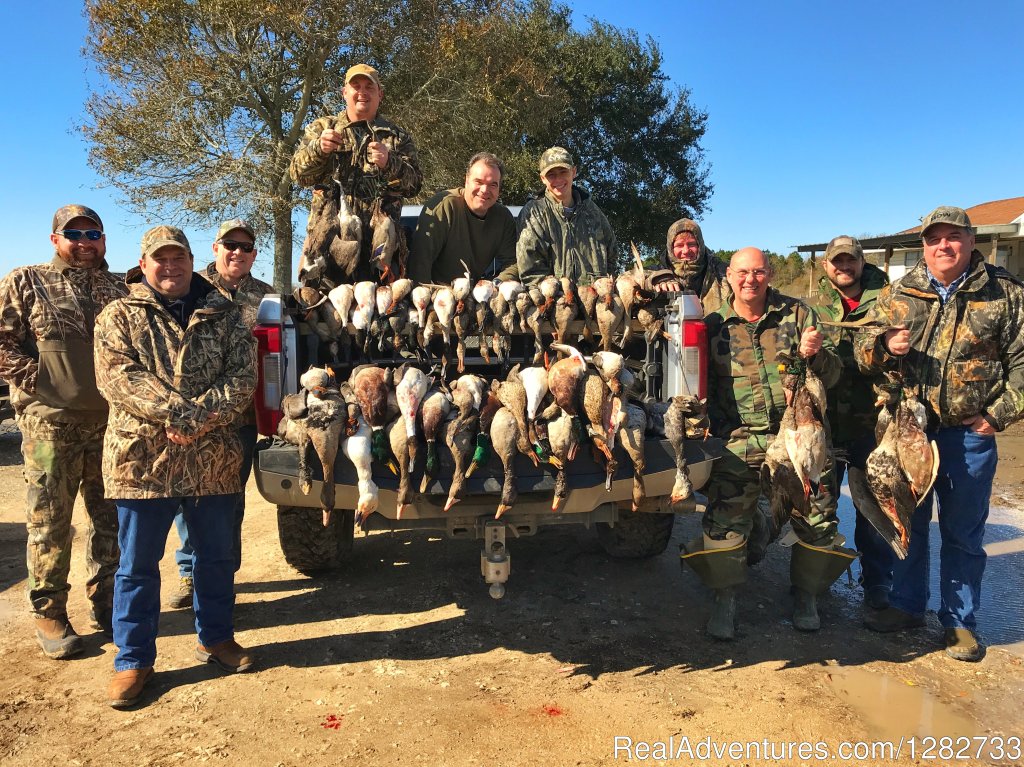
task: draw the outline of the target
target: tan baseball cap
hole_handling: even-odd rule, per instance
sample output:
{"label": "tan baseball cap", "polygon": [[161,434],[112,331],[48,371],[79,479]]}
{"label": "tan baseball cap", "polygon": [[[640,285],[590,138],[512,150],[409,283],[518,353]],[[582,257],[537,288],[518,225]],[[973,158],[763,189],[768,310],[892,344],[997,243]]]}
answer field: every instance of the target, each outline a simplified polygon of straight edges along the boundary
{"label": "tan baseball cap", "polygon": [[183,249],[191,258],[192,254],[189,243],[186,236],[182,230],[176,227],[164,225],[160,225],[152,228],[143,235],[141,246],[142,259],[150,256],[163,246],[173,246]]}
{"label": "tan baseball cap", "polygon": [[231,231],[240,230],[248,234],[255,242],[256,236],[254,231],[250,224],[241,218],[235,218],[224,221],[220,226],[217,233],[216,240],[220,240]]}
{"label": "tan baseball cap", "polygon": [[345,75],[345,82],[346,86],[355,76],[364,76],[368,78],[376,84],[378,88],[381,86],[378,70],[369,65],[361,63],[349,67]]}
{"label": "tan baseball cap", "polygon": [[829,242],[825,249],[824,258],[827,261],[831,261],[833,257],[842,254],[849,254],[861,259],[864,259],[863,248],[857,239],[851,236],[842,235],[834,238]]}
{"label": "tan baseball cap", "polygon": [[974,231],[971,222],[965,210],[952,206],[939,206],[930,213],[923,219],[921,233],[923,238],[928,228],[936,224],[944,223]]}
{"label": "tan baseball cap", "polygon": [[568,150],[562,147],[554,146],[544,151],[540,158],[539,165],[540,174],[543,176],[550,170],[554,168],[560,168],[571,169],[576,166],[572,156]]}
{"label": "tan baseball cap", "polygon": [[52,222],[52,232],[56,232],[64,228],[68,222],[78,217],[84,217],[94,221],[101,230],[103,229],[103,224],[98,214],[92,209],[85,206],[74,204],[70,204],[59,208],[54,214]]}

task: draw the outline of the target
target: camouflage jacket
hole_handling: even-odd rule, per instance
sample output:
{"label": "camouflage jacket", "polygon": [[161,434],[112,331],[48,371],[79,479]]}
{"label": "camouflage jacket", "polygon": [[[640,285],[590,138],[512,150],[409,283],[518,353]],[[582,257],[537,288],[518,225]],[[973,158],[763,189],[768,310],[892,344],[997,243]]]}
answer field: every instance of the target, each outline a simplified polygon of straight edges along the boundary
{"label": "camouflage jacket", "polygon": [[930,427],[960,425],[963,419],[986,413],[998,430],[1004,429],[1024,414],[1024,285],[1005,270],[985,263],[980,251],[973,251],[965,282],[943,304],[929,280],[925,262],[921,261],[909,273],[883,291],[868,315],[868,320],[888,325],[903,324],[910,330],[911,350],[903,359],[890,354],[884,344],[884,335],[859,334],[854,342],[857,362],[863,371],[902,370],[905,385],[915,389],[928,410]]}
{"label": "camouflage jacket", "polygon": [[[186,328],[182,329],[149,287],[139,282],[130,283],[128,296],[109,305],[97,319],[95,355],[98,387],[111,406],[104,444],[103,468],[106,496],[113,499],[137,499],[187,497],[240,492],[239,473],[242,457],[236,429],[238,415],[249,406],[255,386],[255,342],[236,305],[203,281],[207,291],[199,300]],[[195,436],[205,424],[213,427],[189,445],[175,445],[166,438],[165,427],[175,427],[188,436]]]}
{"label": "camouflage jacket", "polygon": [[[214,286],[222,295],[233,300],[238,306],[245,324],[251,331],[257,321],[259,305],[265,295],[278,292],[272,286],[254,277],[250,274],[242,278],[237,289],[233,292],[224,282],[217,270],[215,262],[209,264],[201,275]],[[256,423],[255,405],[253,403],[239,418],[238,425],[252,425]]]}
{"label": "camouflage jacket", "polygon": [[211,262],[201,275],[223,295],[227,298],[231,299],[239,306],[243,320],[248,328],[252,329],[256,324],[259,305],[265,295],[277,293],[274,287],[254,277],[250,274],[242,278],[237,289],[233,291],[225,283],[217,271],[215,262]]}
{"label": "camouflage jacket", "polygon": [[[709,343],[708,410],[714,435],[728,439],[744,439],[752,435],[777,433],[786,402],[778,365],[778,354],[783,353],[796,358],[802,331],[818,322],[815,311],[797,299],[782,294],[769,287],[765,312],[757,322],[750,322],[735,314],[730,301],[705,318]],[[809,368],[819,376],[826,387],[832,386],[840,375],[841,364],[827,336],[820,351],[812,358]]]}
{"label": "camouflage jacket", "polygon": [[[873,386],[883,380],[879,373],[867,375],[860,371],[854,355],[854,339],[858,333],[851,329],[821,326],[820,330],[828,336],[834,345],[843,365],[842,375],[836,385],[828,390],[828,413],[833,439],[836,444],[845,444],[862,435],[873,434],[878,414]],[[869,263],[865,263],[861,279],[863,291],[859,304],[844,320],[852,322],[862,321],[888,282],[888,278],[882,270]],[[819,279],[819,294],[812,304],[822,320],[844,321],[842,297],[825,275]]]}
{"label": "camouflage jacket", "polygon": [[107,404],[97,389],[93,364],[93,331],[96,315],[110,302],[125,295],[126,289],[123,283],[109,272],[105,261],[98,269],[73,268],[56,255],[49,264],[23,267],[14,270],[0,284],[0,376],[10,384],[12,404],[18,414],[29,414],[48,421],[62,422],[103,423],[107,418]]}
{"label": "camouflage jacket", "polygon": [[617,251],[616,240],[610,224],[586,191],[573,187],[575,206],[573,213],[567,215],[562,204],[547,192],[544,197],[529,201],[521,211],[517,223],[518,235],[516,253],[520,279],[524,284],[531,285],[550,275],[573,278],[578,284],[588,284],[616,269]]}
{"label": "camouflage jacket", "polygon": [[[290,164],[290,175],[299,186],[332,185],[335,179],[341,182],[350,209],[363,222],[362,257],[356,277],[367,280],[373,275],[368,271],[372,240],[369,224],[375,202],[379,197],[382,211],[397,222],[401,215],[402,199],[415,196],[420,191],[422,180],[417,151],[410,135],[400,127],[380,117],[372,121],[372,137],[365,121],[350,122],[346,112],[319,118],[307,127]],[[374,139],[388,146],[389,158],[385,169],[366,170],[368,144]],[[344,138],[340,149],[330,154],[321,153],[319,136],[326,128],[341,132]]]}

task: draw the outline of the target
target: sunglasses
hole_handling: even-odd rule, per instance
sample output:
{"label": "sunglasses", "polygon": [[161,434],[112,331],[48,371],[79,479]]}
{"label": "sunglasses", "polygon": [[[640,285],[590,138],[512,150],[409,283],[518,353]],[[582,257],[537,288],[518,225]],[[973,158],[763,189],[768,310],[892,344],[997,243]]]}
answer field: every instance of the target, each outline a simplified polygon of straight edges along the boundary
{"label": "sunglasses", "polygon": [[79,241],[84,235],[88,240],[97,241],[102,238],[103,234],[102,230],[94,229],[83,230],[75,229],[64,229],[56,231],[70,241]]}
{"label": "sunglasses", "polygon": [[219,243],[228,251],[240,250],[245,253],[252,253],[255,247],[255,244],[229,240],[219,240]]}

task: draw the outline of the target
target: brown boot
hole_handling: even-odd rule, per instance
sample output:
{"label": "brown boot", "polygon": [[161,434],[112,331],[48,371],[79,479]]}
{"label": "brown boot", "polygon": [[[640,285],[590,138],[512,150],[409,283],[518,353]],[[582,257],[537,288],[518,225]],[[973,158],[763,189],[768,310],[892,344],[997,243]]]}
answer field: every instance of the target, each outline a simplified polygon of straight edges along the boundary
{"label": "brown boot", "polygon": [[79,654],[83,649],[83,643],[81,638],[75,631],[65,616],[58,618],[50,618],[35,616],[35,623],[36,637],[38,643],[46,656],[55,659],[66,659]]}
{"label": "brown boot", "polygon": [[154,673],[153,667],[137,669],[129,669],[115,672],[108,686],[108,704],[115,708],[127,708],[137,703],[141,696],[144,688]]}
{"label": "brown boot", "polygon": [[180,576],[178,587],[174,593],[168,598],[168,606],[174,609],[193,608],[194,583],[192,576]]}
{"label": "brown boot", "polygon": [[195,656],[198,660],[215,664],[225,671],[232,673],[246,672],[254,665],[254,659],[250,652],[238,644],[235,640],[231,639],[216,644],[209,648],[197,644]]}

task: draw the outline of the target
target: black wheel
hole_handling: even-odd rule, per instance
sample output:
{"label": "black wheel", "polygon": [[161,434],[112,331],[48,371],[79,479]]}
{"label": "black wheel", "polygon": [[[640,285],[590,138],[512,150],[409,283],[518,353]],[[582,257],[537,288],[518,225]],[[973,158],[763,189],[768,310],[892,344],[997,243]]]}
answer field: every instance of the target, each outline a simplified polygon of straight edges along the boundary
{"label": "black wheel", "polygon": [[648,558],[662,553],[666,548],[672,533],[675,518],[675,514],[649,513],[635,513],[627,511],[620,512],[619,521],[614,524],[599,522],[595,524],[598,541],[608,555],[615,558],[632,559]]}
{"label": "black wheel", "polygon": [[278,506],[278,527],[280,544],[286,561],[297,570],[306,575],[311,575],[337,569],[349,559],[353,547],[354,510],[334,510],[329,527],[324,527],[322,523],[322,511],[317,508],[289,507]]}

